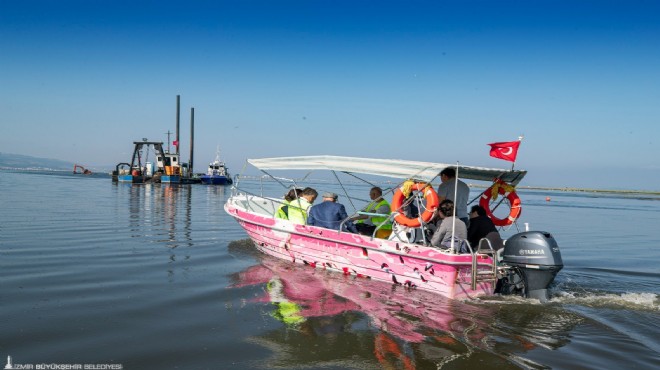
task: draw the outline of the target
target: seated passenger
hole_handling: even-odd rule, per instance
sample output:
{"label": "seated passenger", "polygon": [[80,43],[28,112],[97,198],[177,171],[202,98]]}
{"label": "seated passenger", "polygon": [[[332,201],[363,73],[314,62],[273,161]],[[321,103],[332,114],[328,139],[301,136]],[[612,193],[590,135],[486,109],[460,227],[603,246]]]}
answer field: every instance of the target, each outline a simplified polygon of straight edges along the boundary
{"label": "seated passenger", "polygon": [[[313,206],[309,209],[307,221],[308,225],[323,227],[330,229],[339,230],[340,228],[341,222],[348,218],[344,205],[337,203],[338,196],[335,193],[327,192],[323,194],[323,202]],[[357,233],[357,229],[351,220],[344,223],[344,231],[349,231],[353,233]]]}
{"label": "seated passenger", "polygon": [[[473,250],[475,250],[479,247],[479,243],[482,238],[487,238],[490,242],[493,249],[496,250],[503,248],[503,242],[497,229],[493,222],[488,216],[484,208],[476,204],[475,206],[471,207],[470,216],[470,221],[467,233],[467,238]],[[482,249],[489,249],[486,243],[484,244]]]}
{"label": "seated passenger", "polygon": [[307,215],[308,210],[317,197],[318,194],[316,190],[310,187],[308,187],[302,190],[301,196],[291,201],[288,206],[288,217],[289,221],[299,224],[306,224]]}
{"label": "seated passenger", "polygon": [[[450,248],[451,246],[453,235],[454,245],[454,249],[460,253],[467,253],[469,250],[463,241],[467,238],[467,228],[464,222],[454,216],[454,204],[451,200],[445,199],[440,204],[438,210],[438,216],[440,217],[441,221],[431,239],[431,245],[440,248]],[[452,235],[452,226],[454,223],[454,234]]]}
{"label": "seated passenger", "polygon": [[[357,220],[355,225],[360,234],[365,235],[372,235],[376,229],[377,226],[387,220],[391,212],[391,208],[389,202],[382,198],[382,189],[379,187],[374,187],[370,189],[369,197],[372,200],[361,212],[376,213],[384,215],[382,216],[376,216],[360,215],[353,217],[353,220]],[[382,230],[387,234],[382,237],[387,237],[391,233],[392,227],[391,221],[388,221],[380,227],[379,231]]]}
{"label": "seated passenger", "polygon": [[284,196],[284,200],[280,206],[276,211],[274,216],[277,218],[288,220],[288,206],[290,202],[297,198],[301,196],[302,190],[301,188],[293,188]]}

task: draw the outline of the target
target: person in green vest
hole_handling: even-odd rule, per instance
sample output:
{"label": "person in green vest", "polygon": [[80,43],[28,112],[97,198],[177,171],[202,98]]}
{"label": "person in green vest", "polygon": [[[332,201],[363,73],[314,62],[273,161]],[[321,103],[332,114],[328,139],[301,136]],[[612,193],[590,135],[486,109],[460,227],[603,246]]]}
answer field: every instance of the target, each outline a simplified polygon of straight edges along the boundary
{"label": "person in green vest", "polygon": [[274,215],[276,219],[277,218],[287,220],[289,219],[288,214],[288,207],[291,202],[295,199],[301,196],[303,188],[293,188],[285,195],[280,207],[276,211]]}
{"label": "person in green vest", "polygon": [[372,201],[361,211],[364,212],[381,214],[384,216],[378,216],[358,215],[352,219],[357,220],[355,224],[360,234],[367,235],[372,235],[374,232],[377,226],[387,220],[385,224],[380,227],[379,232],[382,230],[381,235],[377,235],[377,237],[388,237],[392,229],[392,224],[388,217],[391,212],[390,205],[388,201],[382,198],[382,189],[379,187],[372,187],[369,194]]}
{"label": "person in green vest", "polygon": [[308,187],[302,190],[301,196],[291,201],[288,206],[288,217],[289,221],[299,224],[306,224],[307,218],[307,213],[309,209],[319,194],[314,188]]}

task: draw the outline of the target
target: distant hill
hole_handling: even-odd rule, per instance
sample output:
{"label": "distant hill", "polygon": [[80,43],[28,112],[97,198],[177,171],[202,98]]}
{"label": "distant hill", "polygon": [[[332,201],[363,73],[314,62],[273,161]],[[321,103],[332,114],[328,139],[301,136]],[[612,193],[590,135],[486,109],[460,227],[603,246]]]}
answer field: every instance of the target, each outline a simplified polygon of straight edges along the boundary
{"label": "distant hill", "polygon": [[50,159],[14,154],[0,152],[0,169],[39,169],[62,170],[71,170],[75,164],[73,163],[55,159]]}

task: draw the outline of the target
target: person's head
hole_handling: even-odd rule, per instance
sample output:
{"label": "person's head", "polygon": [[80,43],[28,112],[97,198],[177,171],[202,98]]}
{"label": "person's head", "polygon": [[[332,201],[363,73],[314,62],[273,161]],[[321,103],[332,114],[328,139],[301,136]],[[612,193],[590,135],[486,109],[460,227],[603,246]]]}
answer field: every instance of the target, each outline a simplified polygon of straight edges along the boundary
{"label": "person's head", "polygon": [[438,209],[440,214],[445,217],[449,217],[453,216],[454,210],[454,202],[448,199],[444,199],[440,204]]}
{"label": "person's head", "polygon": [[451,167],[447,167],[440,172],[440,178],[443,183],[447,181],[455,178],[456,174],[456,173],[455,169]]}
{"label": "person's head", "polygon": [[306,188],[302,190],[301,196],[307,199],[308,202],[313,203],[316,198],[317,198],[318,194],[318,192],[314,189],[310,187],[306,187]]}
{"label": "person's head", "polygon": [[487,215],[485,209],[479,205],[475,205],[471,207],[470,214],[470,218],[474,218],[480,216],[485,216]]}
{"label": "person's head", "polygon": [[338,195],[334,193],[330,192],[325,192],[322,196],[324,202],[327,201],[336,202],[338,198]]}
{"label": "person's head", "polygon": [[290,202],[297,198],[301,196],[302,190],[301,188],[293,188],[289,190],[289,191],[284,197],[285,200],[289,202]]}
{"label": "person's head", "polygon": [[379,187],[374,187],[370,189],[370,193],[369,193],[371,200],[375,200],[381,197],[382,197],[382,189]]}

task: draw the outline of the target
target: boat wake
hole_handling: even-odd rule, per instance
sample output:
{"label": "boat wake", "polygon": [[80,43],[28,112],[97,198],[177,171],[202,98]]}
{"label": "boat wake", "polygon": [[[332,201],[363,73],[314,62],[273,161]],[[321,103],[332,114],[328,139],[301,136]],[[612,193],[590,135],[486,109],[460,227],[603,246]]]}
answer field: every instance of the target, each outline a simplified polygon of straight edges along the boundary
{"label": "boat wake", "polygon": [[550,301],[565,304],[571,304],[584,306],[592,308],[629,309],[644,311],[660,311],[660,296],[655,293],[612,293],[586,292],[573,292],[559,291]]}
{"label": "boat wake", "polygon": [[[579,291],[569,291],[563,290],[559,287],[550,290],[550,300],[544,304],[575,305],[591,308],[604,308],[618,310],[629,310],[655,312],[660,311],[660,295],[653,293],[633,293],[631,292],[619,293],[592,291],[583,290]],[[480,297],[472,302],[481,304],[542,305],[539,300],[514,296],[495,296]]]}

